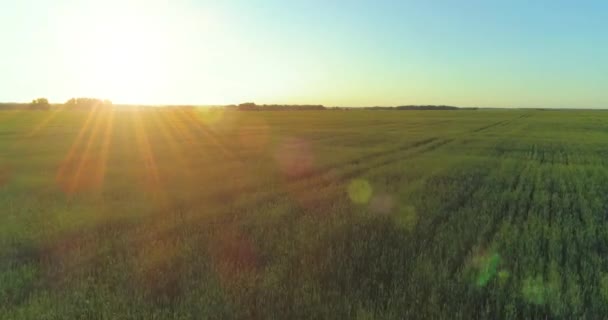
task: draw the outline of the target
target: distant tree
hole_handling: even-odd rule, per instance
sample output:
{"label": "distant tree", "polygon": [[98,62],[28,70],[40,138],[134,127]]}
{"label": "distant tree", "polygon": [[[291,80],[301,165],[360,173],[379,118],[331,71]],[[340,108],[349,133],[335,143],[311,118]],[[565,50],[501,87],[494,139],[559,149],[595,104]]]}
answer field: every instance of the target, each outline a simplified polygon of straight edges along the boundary
{"label": "distant tree", "polygon": [[29,104],[29,108],[33,110],[46,110],[50,109],[50,105],[48,101],[48,99],[44,98],[37,98],[39,99],[35,99]]}
{"label": "distant tree", "polygon": [[83,108],[83,109],[96,107],[101,106],[111,106],[112,102],[109,100],[104,100],[93,98],[84,98],[80,97],[82,98],[72,98],[68,100],[65,104],[67,107],[72,108]]}
{"label": "distant tree", "polygon": [[396,107],[396,109],[401,110],[456,110],[460,109],[458,107],[441,105],[409,105],[407,106],[400,106]]}
{"label": "distant tree", "polygon": [[30,108],[30,103],[25,103],[27,104],[21,103],[0,103],[0,110],[17,110]]}
{"label": "distant tree", "polygon": [[251,102],[246,103],[242,103],[237,106],[226,106],[226,108],[231,109],[235,108],[240,111],[294,111],[317,110],[326,110],[327,108],[322,105],[279,105],[275,104],[271,105],[263,104],[265,105],[257,105]]}
{"label": "distant tree", "polygon": [[255,110],[257,109],[257,105],[256,104],[252,102],[247,102],[249,103],[242,103],[238,105],[238,110],[245,111],[251,110]]}

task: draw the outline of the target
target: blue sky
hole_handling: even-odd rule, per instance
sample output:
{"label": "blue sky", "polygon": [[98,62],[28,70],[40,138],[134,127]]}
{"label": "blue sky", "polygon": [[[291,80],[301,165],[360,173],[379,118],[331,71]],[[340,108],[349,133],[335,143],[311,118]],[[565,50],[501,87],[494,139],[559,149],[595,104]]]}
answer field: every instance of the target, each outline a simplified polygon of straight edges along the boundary
{"label": "blue sky", "polygon": [[608,81],[608,3],[600,1],[329,1],[249,1],[73,0],[25,0],[3,2],[0,6],[0,39],[3,49],[0,54],[0,101],[27,101],[42,95],[59,103],[73,96],[93,96],[112,99],[116,102],[217,104],[253,101],[260,103],[307,103],[356,106],[367,105],[433,104],[506,107],[571,107],[592,108],[608,106],[608,94],[604,88]]}

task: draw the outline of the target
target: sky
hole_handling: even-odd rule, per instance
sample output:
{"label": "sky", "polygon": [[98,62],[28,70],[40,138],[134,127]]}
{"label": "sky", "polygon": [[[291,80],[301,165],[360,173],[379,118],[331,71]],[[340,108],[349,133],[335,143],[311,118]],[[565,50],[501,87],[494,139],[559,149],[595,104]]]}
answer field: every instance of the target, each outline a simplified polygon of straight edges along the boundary
{"label": "sky", "polygon": [[260,104],[322,104],[328,106],[384,106],[418,104],[441,104],[468,107],[555,107],[608,108],[608,1],[519,1],[466,1],[310,0],[306,1],[258,0],[0,0],[0,101],[23,102],[45,96],[52,102],[62,102],[74,96],[106,98],[118,103],[169,104],[231,104],[251,101]]}

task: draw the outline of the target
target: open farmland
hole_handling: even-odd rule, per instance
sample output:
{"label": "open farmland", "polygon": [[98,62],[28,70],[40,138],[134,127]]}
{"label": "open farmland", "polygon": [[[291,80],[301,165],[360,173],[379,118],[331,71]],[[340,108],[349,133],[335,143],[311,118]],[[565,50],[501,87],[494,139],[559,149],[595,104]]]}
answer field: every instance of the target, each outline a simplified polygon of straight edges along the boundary
{"label": "open farmland", "polygon": [[601,318],[608,313],[608,196],[608,112],[594,111],[487,110],[469,111],[338,111],[246,112],[180,108],[106,108],[88,110],[0,111],[0,318],[5,319],[260,319],[337,318],[341,319],[406,318],[442,319],[501,318]]}

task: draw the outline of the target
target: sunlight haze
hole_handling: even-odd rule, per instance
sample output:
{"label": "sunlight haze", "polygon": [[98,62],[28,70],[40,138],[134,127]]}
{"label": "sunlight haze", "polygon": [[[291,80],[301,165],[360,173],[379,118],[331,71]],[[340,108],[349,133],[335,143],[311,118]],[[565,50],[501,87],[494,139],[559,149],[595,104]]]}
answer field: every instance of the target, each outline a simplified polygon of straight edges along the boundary
{"label": "sunlight haze", "polygon": [[342,1],[338,2],[316,1],[164,1],[25,0],[3,2],[0,6],[0,38],[3,50],[0,54],[0,100],[21,102],[45,96],[53,102],[62,102],[74,96],[89,96],[110,99],[117,103],[170,104],[226,104],[253,101],[260,103],[300,103],[351,106],[426,104],[490,107],[607,107],[608,96],[603,85],[608,82],[608,6],[605,2],[527,1],[492,2],[480,1]]}

